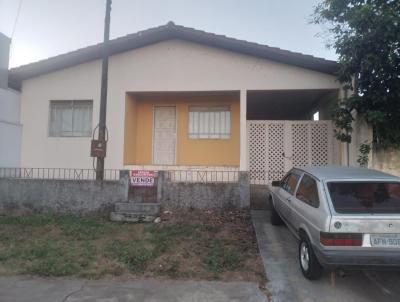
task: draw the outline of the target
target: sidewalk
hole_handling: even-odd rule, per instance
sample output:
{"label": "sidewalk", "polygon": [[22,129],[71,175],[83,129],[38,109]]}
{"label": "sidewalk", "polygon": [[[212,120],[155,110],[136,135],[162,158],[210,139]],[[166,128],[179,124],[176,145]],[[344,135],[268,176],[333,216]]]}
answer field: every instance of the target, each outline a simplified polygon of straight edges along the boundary
{"label": "sidewalk", "polygon": [[182,301],[195,302],[200,301],[217,302],[234,301],[263,302],[267,301],[266,297],[259,289],[257,283],[245,282],[171,281],[144,280],[130,281],[99,280],[91,281],[68,279],[47,279],[27,277],[0,277],[0,302],[96,302],[126,302],[130,301],[135,302]]}

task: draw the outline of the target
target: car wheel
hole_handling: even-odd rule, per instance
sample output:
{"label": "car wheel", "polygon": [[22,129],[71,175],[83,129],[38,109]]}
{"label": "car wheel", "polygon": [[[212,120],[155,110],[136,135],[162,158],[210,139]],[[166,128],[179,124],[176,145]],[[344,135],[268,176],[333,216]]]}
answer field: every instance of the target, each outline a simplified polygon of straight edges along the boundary
{"label": "car wheel", "polygon": [[304,234],[300,239],[299,246],[299,261],[301,270],[303,274],[307,279],[312,280],[316,280],[321,276],[323,268],[318,261],[313,250],[309,240]]}
{"label": "car wheel", "polygon": [[269,200],[270,204],[270,221],[272,225],[279,225],[283,224],[283,222],[281,218],[275,208],[272,201],[272,200],[271,196]]}

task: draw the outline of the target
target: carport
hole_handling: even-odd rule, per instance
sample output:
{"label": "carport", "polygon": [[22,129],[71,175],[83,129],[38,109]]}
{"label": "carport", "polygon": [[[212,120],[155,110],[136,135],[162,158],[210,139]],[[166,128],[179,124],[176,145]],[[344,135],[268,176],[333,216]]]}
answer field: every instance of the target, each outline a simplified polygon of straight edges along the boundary
{"label": "carport", "polygon": [[252,90],[247,92],[247,120],[312,120],[314,112],[319,112],[319,116],[320,120],[330,120],[331,118],[332,107],[338,99],[338,90],[326,89],[304,89],[302,90]]}
{"label": "carport", "polygon": [[247,127],[249,171],[251,183],[256,184],[266,185],[275,179],[279,179],[294,166],[323,165],[338,163],[338,147],[333,137],[332,123],[330,119],[333,107],[338,98],[339,90],[329,89],[303,89],[301,90],[252,90],[247,92]]}

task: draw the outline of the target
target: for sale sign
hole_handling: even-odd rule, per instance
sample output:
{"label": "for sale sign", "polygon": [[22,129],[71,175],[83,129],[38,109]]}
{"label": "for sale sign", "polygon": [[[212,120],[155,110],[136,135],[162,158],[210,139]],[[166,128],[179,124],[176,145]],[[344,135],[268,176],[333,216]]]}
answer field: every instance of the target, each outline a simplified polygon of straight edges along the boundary
{"label": "for sale sign", "polygon": [[154,171],[137,170],[133,170],[131,171],[130,180],[130,185],[133,186],[146,187],[150,187],[155,185],[156,172]]}

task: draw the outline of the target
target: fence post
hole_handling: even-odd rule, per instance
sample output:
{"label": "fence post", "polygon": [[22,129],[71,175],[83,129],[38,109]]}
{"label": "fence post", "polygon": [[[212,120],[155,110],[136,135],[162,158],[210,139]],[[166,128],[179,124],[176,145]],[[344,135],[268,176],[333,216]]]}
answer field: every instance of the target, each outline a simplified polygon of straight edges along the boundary
{"label": "fence post", "polygon": [[165,171],[158,171],[157,174],[157,203],[161,203],[162,199],[162,188],[164,183],[165,177]]}
{"label": "fence post", "polygon": [[128,201],[129,187],[129,170],[120,170],[119,173],[119,181],[125,188],[124,193],[125,191],[125,195],[124,197],[125,201]]}
{"label": "fence post", "polygon": [[239,204],[240,209],[241,208],[246,208],[250,207],[250,186],[249,175],[247,171],[240,171],[238,180],[239,184],[240,206]]}

